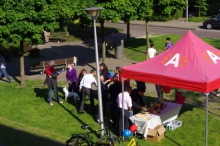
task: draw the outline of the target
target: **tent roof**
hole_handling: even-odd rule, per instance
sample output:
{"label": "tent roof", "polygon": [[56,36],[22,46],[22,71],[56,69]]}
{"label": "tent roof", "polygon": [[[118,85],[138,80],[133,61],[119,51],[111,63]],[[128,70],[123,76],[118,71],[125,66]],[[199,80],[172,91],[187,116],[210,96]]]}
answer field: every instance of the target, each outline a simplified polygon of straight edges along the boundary
{"label": "tent roof", "polygon": [[138,63],[134,65],[126,66],[123,67],[122,70],[123,77],[152,83],[178,88],[189,90],[197,91],[206,93],[212,91],[220,86],[220,50],[213,47],[206,43],[194,34],[189,30],[181,39],[168,50],[151,59]]}

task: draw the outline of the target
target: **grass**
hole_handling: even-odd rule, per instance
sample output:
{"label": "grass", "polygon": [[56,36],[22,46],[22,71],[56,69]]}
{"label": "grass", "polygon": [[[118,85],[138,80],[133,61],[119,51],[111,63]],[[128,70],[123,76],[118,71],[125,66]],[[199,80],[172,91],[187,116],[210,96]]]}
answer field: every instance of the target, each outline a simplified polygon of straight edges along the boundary
{"label": "grass", "polygon": [[[126,58],[128,58],[132,60],[139,61],[139,62],[145,60],[146,58],[146,39],[144,38],[135,38],[130,40],[130,45],[128,46],[126,45],[126,41],[125,43],[125,47],[124,51],[126,56]],[[170,37],[171,39],[172,44],[174,44],[183,36],[169,34],[167,35],[159,36],[155,37],[151,37],[149,42],[154,44],[154,48],[157,50],[157,54],[159,54],[164,51],[166,41],[165,43],[165,41],[167,37]],[[220,41],[219,39],[203,38],[202,38],[203,40],[209,44],[210,44],[216,48],[220,49],[220,45],[219,41]]]}
{"label": "grass", "polygon": [[188,20],[190,22],[202,22],[206,20],[210,19],[210,17],[189,17]]}
{"label": "grass", "polygon": [[[0,86],[1,90],[0,95],[0,145],[3,144],[7,146],[15,146],[19,145],[26,146],[55,146],[64,145],[65,141],[69,138],[71,133],[78,133],[83,132],[79,126],[87,124],[91,126],[90,130],[94,130],[99,128],[90,112],[80,115],[77,114],[77,109],[79,102],[75,103],[71,101],[69,102],[64,101],[63,105],[55,102],[53,106],[49,106],[46,100],[48,90],[41,80],[36,80],[34,81],[26,81],[26,86],[22,88],[19,87],[19,83],[15,82],[12,85],[1,81]],[[182,93],[187,97],[186,101],[181,110],[178,119],[183,122],[183,126],[173,131],[167,131],[163,140],[158,143],[147,141],[140,139],[136,140],[143,146],[147,145],[154,146],[158,145],[161,146],[171,146],[180,145],[184,146],[193,145],[204,145],[205,141],[205,97],[200,93],[181,90]],[[219,135],[220,127],[219,108],[220,99],[210,94],[209,99],[209,145],[214,146],[220,145]],[[125,51],[126,57],[137,61],[141,61],[145,60],[146,54],[145,39],[131,39],[131,47],[126,46]],[[155,47],[159,52],[163,52],[164,46],[165,38],[169,36],[174,44],[181,36],[173,35],[166,35],[164,36],[152,37],[151,40],[155,45]],[[155,101],[156,95],[154,92],[145,92],[145,103],[149,106],[151,101]],[[203,39],[215,47],[220,48],[219,41],[218,39]],[[58,82],[59,90],[59,95],[63,100],[64,96],[61,87],[66,85],[66,82]],[[165,95],[166,101],[174,101],[174,90],[170,93]],[[86,100],[85,107],[89,109],[90,100]],[[93,140],[97,140],[98,135],[93,134]],[[115,127],[110,127],[113,131],[115,134]],[[121,145],[126,146],[128,142],[125,142]],[[95,99],[96,109],[98,101]],[[109,118],[109,109],[107,114]],[[135,86],[135,85],[132,81],[132,85]]]}

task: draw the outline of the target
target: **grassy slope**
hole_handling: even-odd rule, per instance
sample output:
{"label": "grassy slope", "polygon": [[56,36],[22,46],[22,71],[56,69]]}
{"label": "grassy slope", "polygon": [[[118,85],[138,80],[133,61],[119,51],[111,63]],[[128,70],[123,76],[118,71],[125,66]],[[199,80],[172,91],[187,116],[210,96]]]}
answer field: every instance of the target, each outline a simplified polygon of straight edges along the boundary
{"label": "grassy slope", "polygon": [[[89,114],[78,115],[76,111],[79,102],[77,103],[69,102],[65,102],[61,105],[54,102],[54,106],[49,106],[46,101],[45,97],[47,97],[47,87],[43,85],[43,81],[26,81],[26,87],[20,88],[18,83],[9,84],[2,82],[0,85],[1,90],[0,95],[0,144],[4,144],[9,146],[20,145],[24,146],[29,145],[33,146],[46,145],[63,145],[69,137],[71,133],[82,132],[80,125],[89,124],[92,129],[98,129],[98,125],[95,124],[94,117]],[[159,143],[150,142],[142,140],[138,140],[142,146],[147,145],[162,145],[166,146],[181,145],[185,146],[192,145],[204,145],[205,141],[205,106],[203,105],[204,97],[201,97],[201,94],[190,92],[186,92],[187,98],[187,104],[184,105],[178,118],[179,120],[183,121],[182,127],[175,130],[167,132],[164,139]],[[209,145],[214,146],[220,145],[219,134],[220,129],[219,114],[219,99],[210,96],[210,104],[214,104],[209,111]],[[145,59],[145,53],[144,39],[139,39],[137,40],[132,40],[133,44],[131,49],[125,49],[126,56],[134,60],[141,61]],[[162,51],[164,48],[164,41],[167,36],[161,36],[159,37],[151,38],[155,45],[155,47],[158,51]],[[148,105],[156,97],[155,93],[145,93],[148,97],[146,101]],[[219,40],[209,39],[204,39],[216,47],[220,49]],[[181,37],[174,35],[168,35],[172,40],[173,44]],[[173,100],[174,93],[172,92],[166,95],[166,100]],[[63,99],[62,89],[60,87],[59,94]],[[89,108],[89,101],[86,101],[86,107]],[[59,86],[65,85],[66,84],[60,81]],[[94,139],[96,139],[97,135],[93,135]],[[97,100],[95,100],[96,106],[97,104]],[[114,127],[110,128],[114,130]],[[122,144],[126,146],[126,143]]]}

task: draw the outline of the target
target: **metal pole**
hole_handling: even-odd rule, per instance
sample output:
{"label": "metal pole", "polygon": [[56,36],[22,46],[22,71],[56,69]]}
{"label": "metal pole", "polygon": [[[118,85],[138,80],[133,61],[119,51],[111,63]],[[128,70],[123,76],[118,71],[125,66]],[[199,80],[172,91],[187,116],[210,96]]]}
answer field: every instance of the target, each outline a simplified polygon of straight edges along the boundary
{"label": "metal pole", "polygon": [[188,22],[188,0],[186,0],[186,6],[187,4],[186,9],[186,22]]}
{"label": "metal pole", "polygon": [[206,146],[208,146],[208,97],[209,93],[206,93],[206,130],[205,137],[206,137],[205,139],[206,141],[205,140]]}
{"label": "metal pole", "polygon": [[[99,109],[100,121],[103,123],[100,126],[101,129],[104,129],[104,122],[103,124],[104,120],[103,116],[102,103],[102,98],[101,89],[100,76],[99,61],[98,50],[97,39],[96,24],[96,20],[97,19],[93,18],[94,34],[95,48],[96,64],[96,70],[97,80],[98,96],[98,105]],[[101,133],[101,138],[104,134],[104,130],[102,130]]]}
{"label": "metal pole", "polygon": [[[122,131],[124,132],[124,79],[122,76]],[[124,134],[123,135],[123,142],[124,140]]]}

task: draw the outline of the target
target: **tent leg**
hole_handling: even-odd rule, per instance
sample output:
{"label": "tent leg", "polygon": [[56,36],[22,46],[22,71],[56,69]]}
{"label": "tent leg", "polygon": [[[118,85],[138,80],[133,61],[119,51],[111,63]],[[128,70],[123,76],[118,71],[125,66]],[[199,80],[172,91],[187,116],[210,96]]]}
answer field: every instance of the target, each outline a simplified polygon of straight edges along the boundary
{"label": "tent leg", "polygon": [[[122,76],[122,130],[124,133],[124,79]],[[122,139],[124,142],[124,134],[121,135],[123,135]]]}
{"label": "tent leg", "polygon": [[209,93],[206,93],[206,131],[205,136],[206,134],[205,138],[205,142],[206,144],[204,145],[208,146],[208,108],[209,110],[208,105],[208,97]]}

